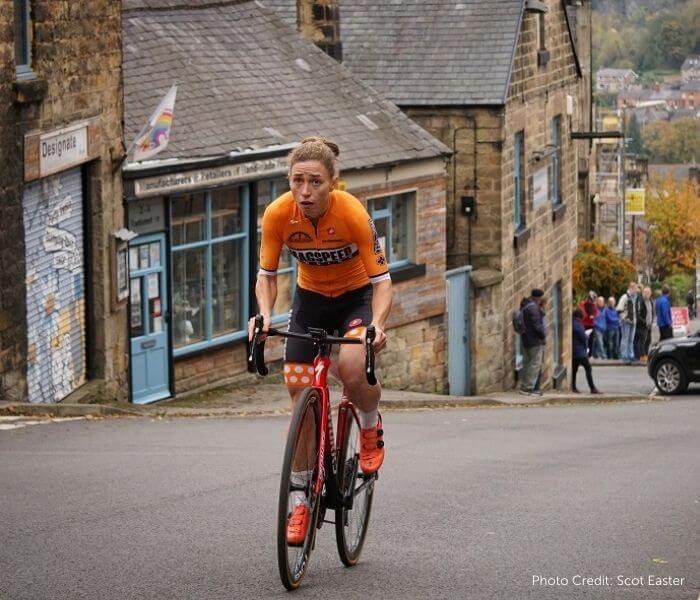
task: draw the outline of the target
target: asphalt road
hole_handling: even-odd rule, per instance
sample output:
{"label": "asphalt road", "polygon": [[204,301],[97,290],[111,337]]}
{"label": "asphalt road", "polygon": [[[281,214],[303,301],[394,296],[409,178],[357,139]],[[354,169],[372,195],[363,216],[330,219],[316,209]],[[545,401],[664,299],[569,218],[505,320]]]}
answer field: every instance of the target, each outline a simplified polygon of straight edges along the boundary
{"label": "asphalt road", "polygon": [[[700,403],[688,397],[667,401],[605,405],[397,412],[385,415],[388,456],[379,481],[372,524],[361,563],[352,570],[342,567],[336,554],[332,525],[321,529],[307,578],[296,596],[306,598],[633,599],[697,599],[700,594]],[[278,581],[274,537],[275,506],[286,418],[259,419],[81,420],[0,430],[0,597],[12,599],[223,599],[288,597]],[[651,586],[649,576],[683,579],[678,585]]]}
{"label": "asphalt road", "polygon": [[[646,366],[611,366],[593,365],[593,379],[597,387],[606,393],[636,393],[648,395],[656,390],[655,384],[648,374]],[[684,396],[700,400],[700,384],[692,382]],[[577,377],[578,389],[584,392],[588,390],[584,371],[580,368]]]}

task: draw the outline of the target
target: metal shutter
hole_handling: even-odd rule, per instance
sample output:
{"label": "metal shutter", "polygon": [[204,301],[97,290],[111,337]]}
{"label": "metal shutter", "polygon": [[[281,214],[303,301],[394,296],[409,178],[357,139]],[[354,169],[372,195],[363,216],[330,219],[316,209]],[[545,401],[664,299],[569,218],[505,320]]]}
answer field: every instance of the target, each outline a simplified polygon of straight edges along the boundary
{"label": "metal shutter", "polygon": [[26,254],[27,316],[27,377],[29,402],[58,402],[84,382],[86,375],[85,291],[82,182],[81,169],[77,168],[33,182],[25,188],[23,202]]}

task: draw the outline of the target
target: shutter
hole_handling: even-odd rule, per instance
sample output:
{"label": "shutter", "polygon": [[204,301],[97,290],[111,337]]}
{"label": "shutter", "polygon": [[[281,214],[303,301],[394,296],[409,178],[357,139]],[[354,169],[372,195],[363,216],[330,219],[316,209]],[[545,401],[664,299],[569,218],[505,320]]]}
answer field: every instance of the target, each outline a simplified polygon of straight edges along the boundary
{"label": "shutter", "polygon": [[26,255],[27,317],[27,377],[29,402],[57,402],[81,385],[86,377],[85,285],[84,264],[83,209],[81,169],[78,168],[33,182],[25,188],[23,202]]}

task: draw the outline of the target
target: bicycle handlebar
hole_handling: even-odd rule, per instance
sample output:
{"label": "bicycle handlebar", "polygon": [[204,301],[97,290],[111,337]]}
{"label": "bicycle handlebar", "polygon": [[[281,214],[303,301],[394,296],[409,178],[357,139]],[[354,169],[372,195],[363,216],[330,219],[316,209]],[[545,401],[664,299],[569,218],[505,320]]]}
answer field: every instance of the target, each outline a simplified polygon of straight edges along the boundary
{"label": "bicycle handlebar", "polygon": [[[325,344],[361,344],[362,340],[355,338],[350,338],[331,336],[321,329],[310,328],[306,334],[279,330],[271,327],[267,333],[267,337],[277,336],[304,340],[318,345]],[[256,315],[255,320],[253,341],[249,344],[247,360],[247,370],[252,373],[256,372],[263,376],[267,375],[269,371],[265,364],[264,355],[265,339],[259,339],[262,333],[263,319],[262,315]],[[376,335],[375,326],[368,326],[365,341],[365,375],[369,385],[374,386],[377,382],[374,371],[375,361],[374,350],[372,345]]]}

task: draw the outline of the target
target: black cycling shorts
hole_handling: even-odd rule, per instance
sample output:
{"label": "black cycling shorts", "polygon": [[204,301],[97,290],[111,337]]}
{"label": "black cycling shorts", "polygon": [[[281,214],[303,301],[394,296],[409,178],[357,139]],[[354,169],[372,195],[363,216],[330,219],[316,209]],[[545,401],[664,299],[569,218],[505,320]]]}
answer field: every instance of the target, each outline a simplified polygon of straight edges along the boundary
{"label": "black cycling shorts", "polygon": [[[332,298],[300,288],[296,289],[289,324],[289,331],[302,333],[306,333],[308,327],[322,328],[332,335],[344,335],[355,328],[366,327],[371,323],[372,315],[371,305],[373,292],[371,283],[336,297]],[[314,345],[306,341],[288,338],[285,342],[284,360],[288,363],[301,363],[312,364],[315,357]]]}

